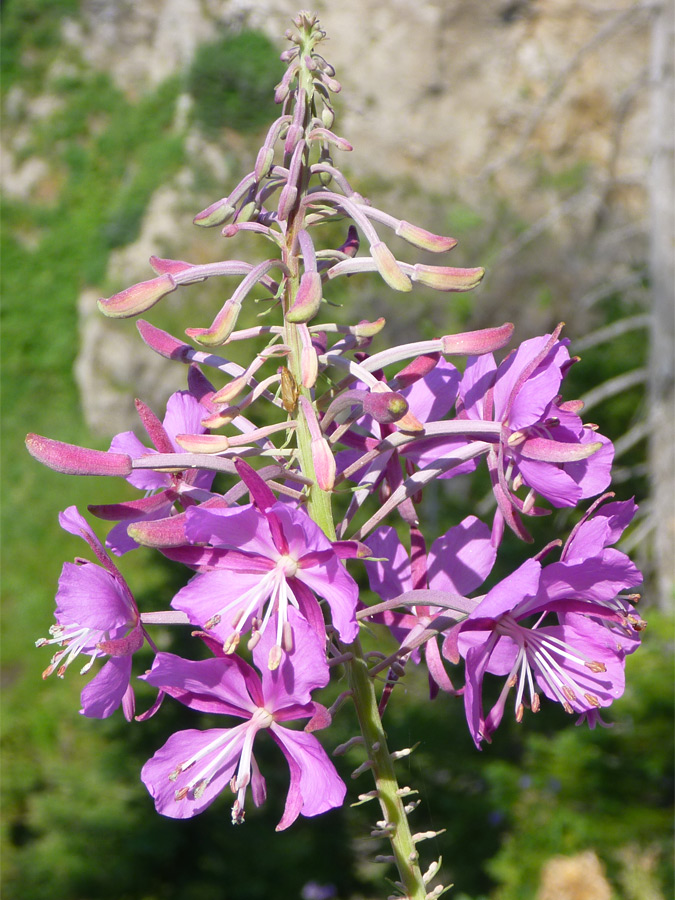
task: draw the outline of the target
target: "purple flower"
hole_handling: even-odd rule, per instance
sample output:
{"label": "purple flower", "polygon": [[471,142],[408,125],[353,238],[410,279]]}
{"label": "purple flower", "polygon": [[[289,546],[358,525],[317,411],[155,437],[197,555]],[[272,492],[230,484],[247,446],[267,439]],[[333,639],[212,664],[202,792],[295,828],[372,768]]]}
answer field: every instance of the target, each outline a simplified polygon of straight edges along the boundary
{"label": "purple flower", "polygon": [[[623,693],[625,655],[637,647],[638,631],[645,624],[631,613],[628,601],[616,594],[640,583],[641,575],[623,552],[607,549],[607,543],[615,542],[632,515],[634,504],[610,504],[593,519],[586,520],[577,530],[563,552],[563,560],[545,567],[532,558],[492,589],[469,616],[449,633],[443,648],[444,655],[456,662],[460,653],[466,660],[465,708],[470,730],[477,746],[489,739],[501,721],[510,689],[515,688],[514,708],[517,720],[521,721],[526,702],[535,713],[541,704],[538,689],[548,698],[561,704],[568,713],[585,714],[593,726],[597,709],[609,705]],[[485,673],[505,677],[504,689],[486,717],[482,709],[482,690]]]}
{"label": "purple flower", "polygon": [[[414,365],[407,366],[394,380],[391,388],[407,400],[409,411],[415,419],[422,423],[441,418],[449,412],[455,402],[460,377],[457,368],[442,358],[422,357],[422,362],[434,365],[422,377],[406,379],[404,373]],[[354,427],[341,436],[341,442],[354,448],[338,452],[336,459],[339,471],[344,471],[368,451],[376,449],[384,438],[397,431],[397,426],[378,422],[372,415],[364,415],[357,420]],[[378,475],[373,472],[372,478],[374,486],[387,475],[395,484],[400,482],[400,468],[396,459],[398,454],[395,450],[376,460],[368,467],[363,467],[352,474],[353,481],[361,481],[369,470],[380,470]],[[366,388],[364,384],[358,381],[352,386],[356,389]]]}
{"label": "purple flower", "polygon": [[[158,472],[149,469],[137,469],[125,479],[135,487],[146,492],[146,496],[140,499],[118,504],[92,505],[88,509],[96,516],[109,520],[121,520],[108,534],[106,544],[118,556],[138,547],[138,543],[127,533],[127,526],[134,522],[163,519],[170,516],[177,501],[183,505],[208,498],[215,473],[206,470],[192,469],[172,473]],[[162,453],[181,453],[184,449],[175,441],[178,435],[204,434],[207,430],[201,422],[211,411],[190,391],[177,391],[168,399],[164,419],[161,423],[145,404],[136,400],[136,406],[144,426],[155,447],[147,448],[132,431],[117,434],[112,440],[109,451],[136,459]],[[203,391],[206,380],[198,373],[190,378]]]}
{"label": "purple flower", "polygon": [[275,637],[271,644],[270,666],[278,665],[282,651],[291,645],[288,613],[291,607],[296,607],[320,636],[325,637],[325,626],[315,593],[327,600],[333,623],[343,642],[350,643],[356,638],[358,627],[355,616],[359,588],[343,565],[332,544],[321,530],[302,509],[295,509],[286,503],[277,501],[262,511],[252,504],[239,507],[205,509],[197,506],[187,510],[185,532],[190,541],[207,544],[215,549],[212,569],[196,575],[172,600],[174,608],[184,611],[192,622],[212,632],[224,643],[226,652],[234,652],[242,634],[253,628],[256,633],[266,632],[271,616],[276,613]]}
{"label": "purple flower", "polygon": [[[371,587],[385,602],[412,591],[417,591],[420,601],[403,614],[391,611],[384,612],[382,617],[401,644],[414,642],[415,636],[423,631],[445,610],[434,604],[434,598],[442,593],[462,598],[480,586],[491,571],[496,557],[496,549],[491,542],[489,528],[475,517],[469,516],[435,540],[426,555],[420,533],[413,530],[412,562],[393,527],[380,527],[367,539],[372,555],[383,560],[365,562]],[[436,637],[424,643],[425,656],[430,676],[434,683],[446,691],[455,691],[441,660]],[[410,655],[416,663],[420,655],[417,650]],[[430,599],[425,603],[425,592]]]}
{"label": "purple flower", "polygon": [[291,781],[284,812],[276,830],[286,829],[299,815],[314,816],[342,804],[346,789],[329,758],[315,737],[305,731],[290,730],[283,723],[297,719],[313,719],[305,729],[323,727],[330,722],[326,709],[311,700],[311,691],[327,685],[329,672],[323,649],[312,630],[294,610],[288,610],[296,644],[276,669],[270,670],[266,663],[273,648],[273,629],[263,634],[253,651],[253,658],[263,677],[237,656],[222,656],[200,661],[188,661],[169,653],[158,653],[151,671],[142,678],[197,711],[234,716],[243,719],[243,723],[231,728],[180,731],[172,736],[143,767],[141,777],[154,799],[158,813],[175,818],[190,818],[205,809],[228,784],[236,796],[232,810],[232,823],[243,823],[246,792],[250,784],[254,804],[261,805],[266,795],[265,781],[257,765],[252,746],[259,731],[267,731],[282,751],[290,768]]}
{"label": "purple flower", "polygon": [[[499,439],[488,452],[487,460],[499,509],[507,524],[522,536],[527,537],[517,513],[533,513],[533,498],[519,499],[514,492],[523,484],[547,499],[556,507],[574,506],[582,499],[600,494],[609,484],[613,450],[611,442],[583,424],[577,413],[580,403],[560,403],[559,391],[563,378],[571,363],[565,340],[558,340],[559,327],[554,333],[526,341],[498,366],[491,353],[469,358],[459,389],[458,419],[494,421],[501,424]],[[420,467],[431,463],[467,443],[466,439],[449,436],[422,441],[405,451]],[[453,468],[440,477],[450,477],[473,469],[477,462],[469,461]]]}
{"label": "purple flower", "polygon": [[134,711],[134,695],[130,683],[132,654],[143,645],[144,635],[138,610],[130,590],[88,524],[73,505],[58,516],[63,529],[86,540],[102,565],[98,565],[79,559],[74,563],[64,563],[57,593],[56,625],[49,627],[51,638],[37,640],[36,647],[56,644],[60,646],[43,674],[45,678],[55,671],[62,678],[68,666],[82,653],[91,657],[81,670],[81,674],[88,672],[97,657],[109,656],[108,661],[81,693],[82,714],[96,718],[108,718],[121,704],[126,720],[131,721]]}

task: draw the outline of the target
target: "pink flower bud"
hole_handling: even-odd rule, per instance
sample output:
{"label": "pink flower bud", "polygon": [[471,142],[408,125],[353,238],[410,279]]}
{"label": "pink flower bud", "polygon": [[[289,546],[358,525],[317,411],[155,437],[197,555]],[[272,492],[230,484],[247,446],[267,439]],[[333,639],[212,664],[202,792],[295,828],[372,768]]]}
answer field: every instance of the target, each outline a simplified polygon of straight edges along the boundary
{"label": "pink flower bud", "polygon": [[158,275],[167,274],[177,274],[193,267],[192,264],[180,260],[166,259],[152,255],[149,260],[150,264]]}
{"label": "pink flower bud", "polygon": [[175,442],[186,451],[196,453],[221,453],[229,449],[230,445],[230,441],[225,435],[197,434],[177,434],[175,437]]}
{"label": "pink flower bud", "polygon": [[457,243],[456,239],[432,233],[418,226],[412,224],[404,220],[401,220],[395,230],[396,235],[402,238],[411,244],[419,248],[434,252],[445,252],[455,247]]}
{"label": "pink flower bud", "polygon": [[444,336],[441,340],[443,355],[480,355],[503,348],[510,341],[515,326],[511,323],[506,323],[501,326],[476,331]]}
{"label": "pink flower bud", "polygon": [[308,142],[318,140],[330,143],[342,151],[351,151],[354,147],[345,139],[336,135],[326,128],[316,127],[307,136]]}
{"label": "pink flower bud", "polygon": [[28,451],[35,459],[52,469],[65,474],[86,475],[99,475],[127,477],[132,471],[131,458],[126,454],[114,453],[86,448],[54,440],[34,434],[28,434],[25,440]]}
{"label": "pink flower bud", "polygon": [[473,289],[483,278],[485,271],[483,267],[472,268],[438,267],[419,264],[413,266],[412,280],[439,291],[467,291]]}
{"label": "pink flower bud", "polygon": [[107,299],[103,298],[98,301],[98,307],[107,317],[129,317],[145,311],[153,306],[163,297],[176,289],[176,284],[171,274],[166,273],[148,281],[138,283]]}
{"label": "pink flower bud", "polygon": [[206,346],[217,346],[225,343],[234,329],[241,307],[241,303],[230,299],[225,304],[214,320],[210,328],[186,328],[186,334]]}
{"label": "pink flower bud", "polygon": [[387,245],[383,242],[374,243],[370,248],[371,254],[378,271],[386,283],[393,289],[399,291],[406,292],[412,290],[412,285],[410,279],[399,266],[393,254]]}
{"label": "pink flower bud", "polygon": [[335,459],[329,444],[325,438],[322,437],[311,441],[310,447],[315,473],[317,485],[322,491],[330,491],[333,489],[336,475],[336,466]]}
{"label": "pink flower bud", "polygon": [[395,386],[401,389],[404,389],[430,373],[436,366],[440,358],[440,354],[436,353],[431,353],[419,356],[402,369],[394,378]]}
{"label": "pink flower bud", "polygon": [[392,424],[403,418],[408,411],[409,407],[407,401],[401,394],[394,392],[377,392],[373,391],[368,393],[364,398],[363,403],[363,412],[370,415],[377,421],[383,424]]}
{"label": "pink flower bud", "polygon": [[139,332],[143,340],[149,347],[162,356],[168,359],[172,359],[185,360],[190,353],[194,352],[192,347],[153,325],[145,320],[138,320],[136,324]]}
{"label": "pink flower bud", "polygon": [[295,301],[286,315],[286,320],[292,323],[305,323],[311,320],[317,313],[320,307],[322,296],[322,286],[320,273],[313,271],[305,271],[301,277]]}

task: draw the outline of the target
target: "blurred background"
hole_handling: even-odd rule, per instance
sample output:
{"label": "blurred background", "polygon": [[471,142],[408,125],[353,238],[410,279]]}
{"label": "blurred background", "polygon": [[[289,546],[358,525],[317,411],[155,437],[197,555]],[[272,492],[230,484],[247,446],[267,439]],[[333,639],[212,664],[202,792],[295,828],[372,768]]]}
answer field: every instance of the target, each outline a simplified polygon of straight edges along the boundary
{"label": "blurred background", "polygon": [[[353,278],[336,293],[345,321],[386,316],[390,342],[514,321],[519,341],[564,323],[579,361],[567,380],[566,399],[584,398],[586,416],[617,444],[616,497],[637,497],[641,514],[622,545],[646,572],[641,614],[650,621],[641,651],[627,661],[627,694],[611,708],[612,729],[582,730],[550,706],[521,725],[505,721],[490,747],[478,754],[469,738],[460,702],[441,697],[429,704],[423,677],[396,691],[385,720],[393,748],[421,742],[399,776],[422,794],[414,830],[448,829],[421,849],[444,859],[442,878],[458,900],[664,900],[672,896],[673,483],[673,11],[671,3],[552,0],[345,0],[339,3],[314,3],[329,38],[324,50],[342,85],[335,129],[355,146],[338,161],[355,187],[378,207],[460,240],[451,264],[487,267],[480,289],[465,295],[393,295],[378,279]],[[225,246],[218,229],[202,232],[191,224],[193,214],[227,193],[250,168],[267,126],[276,115],[271,93],[283,70],[278,58],[296,4],[283,0],[6,0],[2,5],[3,649],[3,895],[10,900],[250,900],[269,897],[334,900],[383,897],[383,867],[375,865],[369,805],[297,822],[289,833],[275,834],[288,775],[273,746],[260,749],[271,800],[234,829],[224,801],[193,822],[158,818],[137,772],[172,730],[195,725],[188,710],[169,708],[149,723],[127,725],[120,714],[99,723],[77,716],[81,681],[76,672],[41,683],[48,652],[33,649],[53,621],[53,599],[62,562],[84,551],[56,525],[59,509],[119,500],[127,485],[56,475],[28,458],[22,442],[27,431],[105,449],[112,434],[135,426],[132,398],[139,395],[159,413],[170,392],[184,386],[185,370],[155,357],[139,340],[133,322],[102,320],[94,301],[152,274],[147,261],[151,253],[198,262],[262,253],[253,240]],[[181,571],[141,550],[120,563],[141,605],[164,609],[183,578]],[[447,482],[424,509],[431,539],[469,511],[491,517],[488,484]],[[177,333],[189,301],[191,325],[207,325],[224,298],[218,284],[171,296],[147,318]],[[570,530],[575,513],[557,511],[536,527],[537,546]],[[355,725],[345,713],[330,732],[332,746],[351,736]],[[524,548],[506,538],[504,567],[520,563]],[[355,754],[337,761],[345,778],[361,759]]]}

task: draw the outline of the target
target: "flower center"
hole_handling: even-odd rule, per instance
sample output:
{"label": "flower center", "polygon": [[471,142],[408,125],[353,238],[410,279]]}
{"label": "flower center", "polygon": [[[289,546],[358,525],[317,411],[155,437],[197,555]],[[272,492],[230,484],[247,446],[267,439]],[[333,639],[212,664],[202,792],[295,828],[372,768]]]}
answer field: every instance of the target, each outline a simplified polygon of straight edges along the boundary
{"label": "flower center", "polygon": [[276,564],[276,569],[282,572],[286,578],[294,577],[299,568],[297,560],[288,555],[281,555]]}

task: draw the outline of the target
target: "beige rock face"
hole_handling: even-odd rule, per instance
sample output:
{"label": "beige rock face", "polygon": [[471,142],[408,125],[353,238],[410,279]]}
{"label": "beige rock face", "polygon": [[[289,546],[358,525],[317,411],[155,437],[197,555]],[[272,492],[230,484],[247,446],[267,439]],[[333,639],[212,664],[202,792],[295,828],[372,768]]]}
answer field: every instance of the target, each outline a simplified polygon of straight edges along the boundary
{"label": "beige rock face", "polygon": [[536,900],[611,900],[612,890],[605,877],[601,863],[591,850],[571,857],[556,857],[548,861],[544,867]]}

